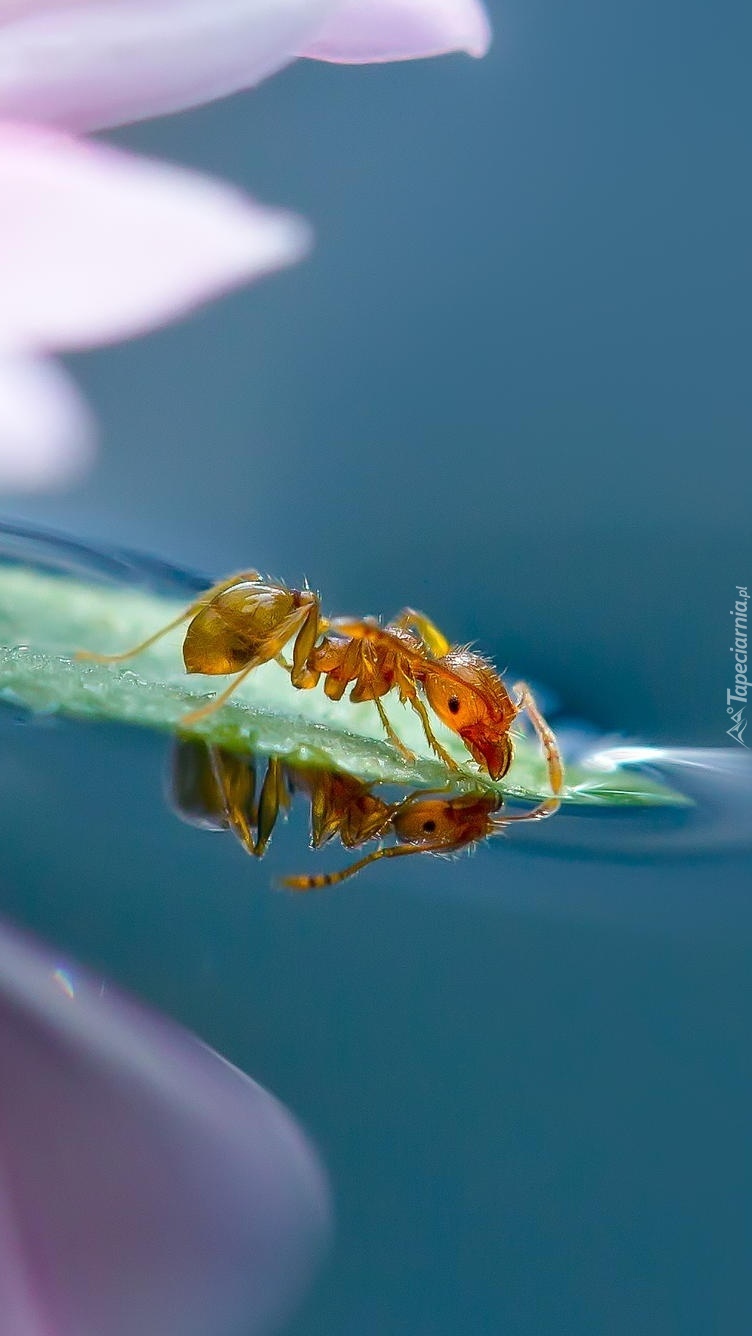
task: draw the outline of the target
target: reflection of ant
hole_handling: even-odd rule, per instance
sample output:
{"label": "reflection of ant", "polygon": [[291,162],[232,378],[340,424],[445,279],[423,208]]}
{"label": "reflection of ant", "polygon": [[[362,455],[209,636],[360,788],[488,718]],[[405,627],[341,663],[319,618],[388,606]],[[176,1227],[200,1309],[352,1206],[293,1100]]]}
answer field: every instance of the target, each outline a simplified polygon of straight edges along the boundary
{"label": "reflection of ant", "polygon": [[[519,713],[528,713],[546,755],[551,791],[557,796],[563,788],[563,767],[555,737],[540,712],[528,686],[518,682],[514,700],[490,662],[467,648],[453,647],[427,616],[407,608],[392,623],[383,627],[374,619],[322,618],[319,598],[311,589],[297,590],[263,580],[256,571],[241,572],[208,590],[181,615],[130,650],[109,656],[80,651],[78,657],[104,662],[123,661],[141,652],[183,621],[190,618],[182,653],[188,673],[233,674],[235,680],[208,704],[186,715],[181,723],[190,725],[218,709],[257,666],[275,659],[289,672],[292,683],[298,689],[312,689],[323,675],[328,698],[338,701],[349,687],[351,702],[373,701],[388,738],[409,761],[415,758],[395,733],[381,701],[392,690],[418,714],[429,746],[451,770],[458,765],[435,737],[420,691],[445,725],[461,739],[477,763],[496,781],[507,773],[514,755],[510,728]],[[282,651],[293,640],[292,664],[283,659]]]}
{"label": "reflection of ant", "polygon": [[264,855],[280,811],[289,809],[291,792],[304,791],[311,802],[311,844],[316,850],[336,836],[346,848],[355,849],[372,840],[393,834],[397,843],[378,848],[339,872],[285,877],[281,884],[295,890],[309,890],[338,884],[377,860],[421,853],[451,854],[502,831],[513,822],[539,820],[555,812],[559,804],[556,798],[547,798],[529,812],[506,817],[499,814],[503,799],[500,794],[484,791],[447,795],[442,791],[419,791],[391,804],[373,792],[373,787],[346,773],[288,765],[270,757],[257,800],[255,767],[253,759],[196,740],[181,740],[175,744],[172,781],[173,802],[179,814],[191,823],[209,829],[232,830],[249,854]]}
{"label": "reflection of ant", "polygon": [[265,775],[257,796],[256,771],[253,758],[244,757],[219,747],[210,746],[199,740],[176,740],[173,750],[170,787],[172,804],[179,815],[190,824],[209,830],[231,830],[249,854],[260,857],[265,853],[280,811],[289,808],[290,798],[284,767],[278,758],[269,758]]}

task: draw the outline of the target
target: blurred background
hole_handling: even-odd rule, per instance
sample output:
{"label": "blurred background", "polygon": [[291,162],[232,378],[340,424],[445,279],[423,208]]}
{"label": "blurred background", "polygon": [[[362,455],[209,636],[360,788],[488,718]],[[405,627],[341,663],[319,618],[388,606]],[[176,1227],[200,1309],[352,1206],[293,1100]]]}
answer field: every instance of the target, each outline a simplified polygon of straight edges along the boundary
{"label": "blurred background", "polygon": [[[408,602],[426,609],[455,641],[477,640],[499,663],[549,685],[569,711],[614,734],[676,744],[725,745],[729,609],[736,585],[752,583],[749,355],[752,200],[749,173],[751,7],[733,0],[712,11],[698,0],[604,4],[599,0],[490,0],[497,39],[488,58],[349,69],[301,61],[259,89],[216,106],[117,133],[118,143],[219,175],[313,220],[317,241],[309,261],[147,339],[69,360],[103,424],[103,450],[89,479],[70,493],[5,501],[5,515],[148,551],[216,575],[251,564],[296,584],[306,575],[329,610],[389,614]],[[6,728],[4,908],[186,1022],[284,1098],[312,1131],[331,1173],[340,1221],[337,1249],[295,1336],[622,1336],[702,1336],[750,1329],[750,881],[748,856],[627,862],[536,856],[532,836],[519,849],[483,849],[475,860],[378,870],[341,891],[302,901],[268,893],[270,876],[304,869],[305,819],[296,815],[266,864],[253,868],[230,842],[186,829],[160,805],[165,741],[117,728]]]}

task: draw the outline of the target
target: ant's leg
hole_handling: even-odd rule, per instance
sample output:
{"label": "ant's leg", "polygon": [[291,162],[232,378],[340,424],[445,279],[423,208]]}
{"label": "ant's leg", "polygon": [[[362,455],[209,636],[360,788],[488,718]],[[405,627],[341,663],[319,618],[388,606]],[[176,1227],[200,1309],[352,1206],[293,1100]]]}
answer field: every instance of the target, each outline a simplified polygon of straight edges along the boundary
{"label": "ant's leg", "polygon": [[251,582],[260,578],[257,571],[240,572],[213,586],[197,599],[180,615],[134,647],[123,652],[112,654],[101,654],[84,650],[76,651],[74,659],[105,663],[121,662],[137,655],[155,643],[170,631],[174,629],[184,621],[192,618],[218,596],[236,584],[245,581]]}
{"label": "ant's leg", "polygon": [[426,709],[416,692],[415,695],[410,695],[409,700],[412,707],[420,717],[424,732],[429,746],[444,764],[451,770],[458,770],[459,766],[453,757],[445,750],[434,736]]}
{"label": "ant's leg", "polygon": [[448,653],[451,647],[449,642],[444,635],[426,615],[414,609],[407,607],[400,612],[391,624],[408,631],[412,630],[416,631],[431,654],[436,657],[442,657]]}
{"label": "ant's leg", "polygon": [[411,763],[416,760],[415,754],[402,742],[394,730],[387,716],[380,698],[376,697],[374,701],[383,726],[389,740],[397,749],[401,754],[405,760]]}
{"label": "ant's leg", "polygon": [[240,757],[223,753],[221,749],[211,746],[208,750],[215,782],[221,796],[230,829],[249,854],[255,854],[255,847],[252,824],[255,819],[255,790],[256,778],[254,766],[244,766]]}
{"label": "ant's leg", "polygon": [[418,694],[417,686],[411,674],[398,666],[396,676],[396,684],[399,690],[401,700],[409,703],[420,718],[424,733],[430,748],[449,769],[455,771],[459,769],[458,764],[440,744],[433,733],[427,711]]}
{"label": "ant's leg", "polygon": [[227,688],[205,705],[196,710],[190,712],[181,718],[180,726],[191,726],[209,715],[222,706],[235,691],[246,677],[265,660],[254,659],[241,670]]}
{"label": "ant's leg", "polygon": [[327,698],[333,701],[338,701],[342,699],[349,684],[347,677],[335,677],[331,673],[326,676],[324,684],[324,690]]}
{"label": "ant's leg", "polygon": [[[372,701],[377,710],[388,739],[408,763],[414,763],[416,756],[402,741],[396,733],[387,715],[381,699],[384,683],[378,671],[378,662],[372,646],[367,643],[353,641],[344,658],[344,671],[358,674],[349,698],[352,702],[357,704]],[[325,688],[328,695],[328,682]]]}
{"label": "ant's leg", "polygon": [[318,602],[311,605],[296,636],[293,647],[293,665],[290,673],[292,685],[301,690],[310,689],[317,686],[321,673],[308,668],[308,660],[323,629]]}
{"label": "ant's leg", "polygon": [[[518,697],[516,704],[516,713],[527,712],[546,756],[549,782],[556,804],[551,810],[555,810],[559,805],[564,783],[564,771],[562,757],[554,734],[541,713],[530,689],[525,682],[518,682],[513,688]],[[532,818],[530,812],[527,819]],[[547,810],[543,815],[549,815]]]}
{"label": "ant's leg", "polygon": [[258,808],[257,840],[253,851],[256,856],[262,857],[266,851],[270,838],[281,808],[288,806],[287,795],[284,785],[284,777],[280,760],[275,756],[269,760],[266,774],[261,789]]}
{"label": "ant's leg", "polygon": [[332,886],[352,877],[366,866],[383,858],[401,857],[426,852],[425,847],[396,845],[377,850],[338,872],[305,876],[294,876],[282,878],[280,884],[296,891],[304,891]]}
{"label": "ant's leg", "polygon": [[561,804],[561,799],[556,796],[544,799],[530,811],[513,815],[498,816],[491,819],[491,825],[494,832],[503,830],[509,823],[541,820],[557,812]]}
{"label": "ant's leg", "polygon": [[[342,699],[351,682],[355,682],[349,698],[359,704],[358,686],[362,679],[367,660],[363,656],[368,647],[362,641],[352,640],[342,646],[338,663],[336,654],[329,662],[331,666],[314,669],[324,675],[324,690],[328,700],[337,701]],[[315,659],[314,662],[321,663],[320,659]],[[372,699],[372,692],[367,698]]]}

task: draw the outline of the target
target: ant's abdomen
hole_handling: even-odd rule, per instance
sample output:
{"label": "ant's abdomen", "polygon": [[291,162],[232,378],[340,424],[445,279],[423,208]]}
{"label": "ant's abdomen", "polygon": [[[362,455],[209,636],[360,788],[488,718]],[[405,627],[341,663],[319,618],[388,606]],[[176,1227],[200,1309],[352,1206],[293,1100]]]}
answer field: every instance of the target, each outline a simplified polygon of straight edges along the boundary
{"label": "ant's abdomen", "polygon": [[248,637],[229,630],[225,621],[214,608],[209,608],[198,615],[189,626],[183,645],[183,655],[186,672],[214,675],[235,673],[245,667],[254,652],[249,646]]}
{"label": "ant's abdomen", "polygon": [[187,672],[216,675],[236,673],[246,667],[252,659],[273,657],[275,650],[269,655],[265,650],[275,629],[294,610],[294,598],[288,590],[255,583],[243,582],[224,591],[194,617],[188,628],[183,647],[184,662]]}

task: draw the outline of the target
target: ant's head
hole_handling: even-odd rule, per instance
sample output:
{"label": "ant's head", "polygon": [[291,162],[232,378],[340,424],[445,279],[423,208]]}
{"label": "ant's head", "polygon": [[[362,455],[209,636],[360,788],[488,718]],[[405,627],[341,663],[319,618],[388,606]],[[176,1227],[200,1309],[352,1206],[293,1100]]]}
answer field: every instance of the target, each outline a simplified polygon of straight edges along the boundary
{"label": "ant's head", "polygon": [[502,805],[499,794],[477,794],[473,793],[443,799],[416,794],[399,805],[392,819],[392,826],[399,842],[438,852],[451,852],[483,838],[490,833],[490,817]]}
{"label": "ant's head", "polygon": [[481,656],[464,649],[451,651],[433,664],[424,676],[423,683],[429,704],[442,721],[461,738],[475,760],[495,780],[505,775],[511,763],[513,750],[509,729],[515,714],[515,708],[505,687],[492,665]]}

